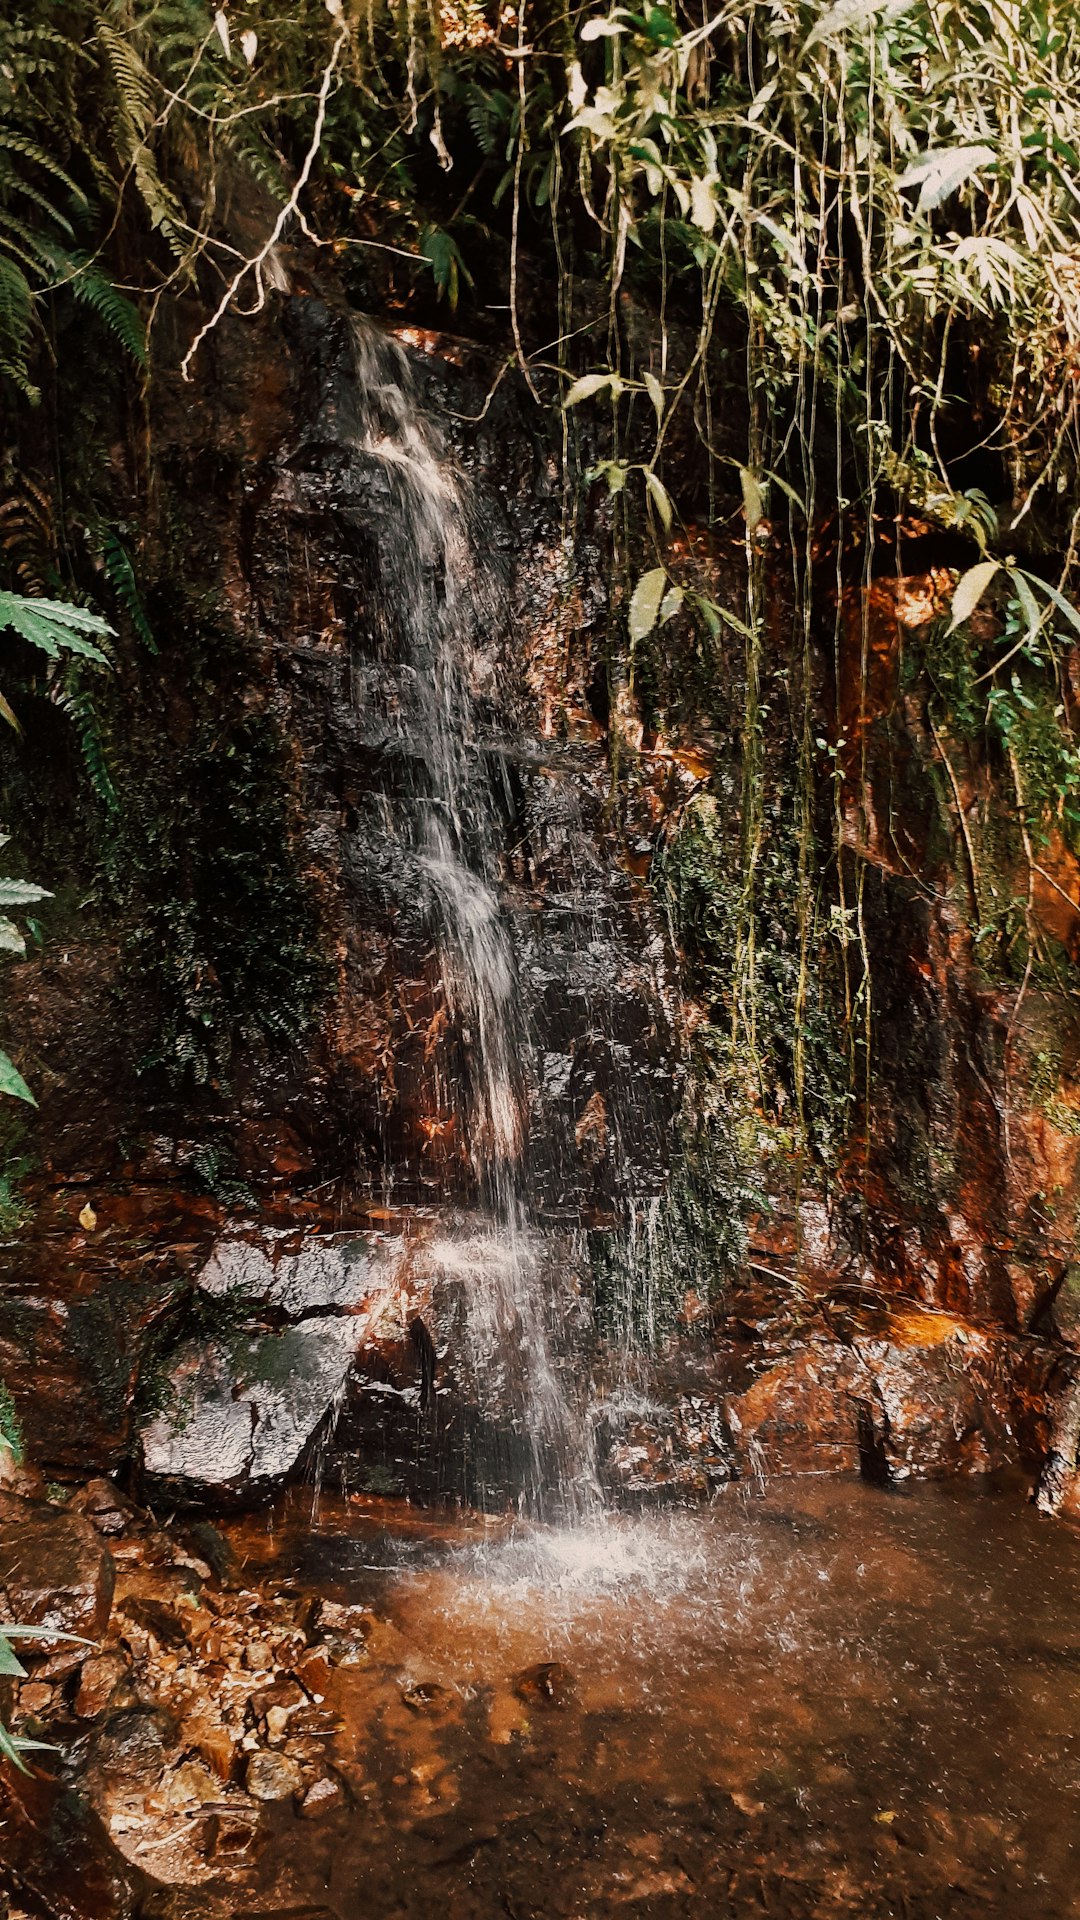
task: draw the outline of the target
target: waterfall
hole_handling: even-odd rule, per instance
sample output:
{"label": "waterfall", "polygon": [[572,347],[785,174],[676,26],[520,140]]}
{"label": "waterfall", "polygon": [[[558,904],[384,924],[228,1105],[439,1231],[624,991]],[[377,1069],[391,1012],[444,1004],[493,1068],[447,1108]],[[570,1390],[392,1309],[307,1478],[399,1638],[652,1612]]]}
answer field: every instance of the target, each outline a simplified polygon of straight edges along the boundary
{"label": "waterfall", "polygon": [[394,816],[395,858],[417,884],[436,952],[445,1011],[460,1035],[466,1085],[453,1091],[481,1210],[478,1224],[427,1249],[443,1278],[461,1287],[466,1356],[478,1401],[507,1407],[513,1432],[518,1497],[525,1510],[574,1519],[598,1499],[588,1424],[580,1402],[563,1384],[551,1323],[556,1317],[543,1238],[530,1218],[524,1157],[528,1131],[523,1069],[528,1042],[518,991],[511,929],[500,896],[501,823],[496,802],[499,757],[482,741],[473,678],[477,639],[504,617],[497,580],[472,522],[469,486],[434,422],[423,412],[406,355],[397,344],[360,319],[353,321],[356,447],[383,471],[400,545],[382,572],[394,585],[378,615],[391,624],[394,649],[409,673],[410,703],[399,724],[408,734],[408,777]]}

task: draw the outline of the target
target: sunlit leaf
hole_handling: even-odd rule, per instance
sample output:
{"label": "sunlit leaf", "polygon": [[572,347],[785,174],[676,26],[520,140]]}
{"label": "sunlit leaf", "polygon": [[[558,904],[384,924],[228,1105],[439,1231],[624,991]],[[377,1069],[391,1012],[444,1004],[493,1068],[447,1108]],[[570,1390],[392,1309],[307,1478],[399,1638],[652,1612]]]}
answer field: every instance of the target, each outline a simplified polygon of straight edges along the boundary
{"label": "sunlit leaf", "polygon": [[611,388],[617,392],[621,391],[622,382],[613,374],[591,373],[582,376],[573,383],[565,397],[563,404],[565,408],[569,408],[584,400]]}
{"label": "sunlit leaf", "polygon": [[647,392],[652,402],[656,415],[658,424],[662,423],[665,404],[663,389],[659,380],[650,372],[645,372],[642,377]]}
{"label": "sunlit leaf", "polygon": [[764,517],[764,497],[760,483],[746,466],[740,466],[739,471],[747,528],[752,534]]}
{"label": "sunlit leaf", "polygon": [[694,225],[706,233],[711,233],[716,225],[719,210],[712,179],[693,177],[690,183],[690,212]]}
{"label": "sunlit leaf", "polygon": [[904,4],[898,6],[895,0],[835,0],[835,4],[829,6],[804,44],[804,52],[820,41],[836,37],[848,30],[866,23],[885,10],[893,17],[906,10],[912,0],[904,0]]}
{"label": "sunlit leaf", "polygon": [[670,531],[672,523],[673,513],[672,503],[669,494],[658,476],[650,467],[645,472],[645,484],[665,530]]}
{"label": "sunlit leaf", "polygon": [[628,624],[631,640],[637,643],[654,630],[668,583],[664,568],[656,568],[641,576],[636,585],[630,603]]}
{"label": "sunlit leaf", "polygon": [[931,211],[940,205],[981,167],[993,161],[996,157],[993,149],[985,145],[964,145],[952,148],[929,150],[908,168],[896,183],[899,190],[919,185],[918,209],[925,212]]}
{"label": "sunlit leaf", "polygon": [[9,628],[54,659],[65,651],[88,657],[101,664],[107,664],[104,653],[86,636],[103,639],[111,637],[113,630],[104,619],[80,607],[44,599],[34,599],[8,592],[0,592],[0,630]]}
{"label": "sunlit leaf", "polygon": [[30,904],[53,896],[48,890],[34,883],[5,877],[0,879],[0,907]]}
{"label": "sunlit leaf", "polygon": [[961,577],[953,594],[951,620],[947,630],[950,634],[971,617],[991,582],[1000,569],[1000,563],[994,559],[980,562],[965,572]]}

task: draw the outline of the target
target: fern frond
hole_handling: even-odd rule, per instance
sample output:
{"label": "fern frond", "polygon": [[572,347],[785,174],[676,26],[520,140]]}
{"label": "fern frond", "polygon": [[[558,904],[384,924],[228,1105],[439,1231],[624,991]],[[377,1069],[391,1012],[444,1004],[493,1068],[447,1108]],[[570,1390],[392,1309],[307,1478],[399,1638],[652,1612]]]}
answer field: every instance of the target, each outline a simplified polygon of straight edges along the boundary
{"label": "fern frond", "polygon": [[0,592],[0,630],[10,629],[54,659],[67,652],[83,656],[100,665],[108,665],[107,655],[93,642],[113,638],[113,630],[102,617],[70,603],[28,598],[9,592]]}
{"label": "fern frond", "polygon": [[99,719],[91,692],[82,683],[78,668],[74,666],[68,669],[63,687],[54,694],[55,705],[68,716],[73,725],[90,786],[107,812],[114,812],[118,804],[118,797],[108,763]]}
{"label": "fern frond", "polygon": [[0,369],[33,405],[40,399],[40,393],[30,379],[28,368],[29,347],[33,326],[33,303],[31,289],[25,275],[13,260],[0,253]]}
{"label": "fern frond", "polygon": [[19,153],[66,186],[73,196],[85,206],[87,202],[86,195],[71,176],[39,142],[34,140],[24,133],[9,127],[0,127],[0,147],[12,152]]}
{"label": "fern frond", "polygon": [[23,591],[32,596],[45,594],[47,581],[53,571],[56,549],[56,536],[53,503],[46,491],[28,474],[20,472],[0,506],[0,546]]}
{"label": "fern frond", "polygon": [[0,243],[42,272],[49,272],[51,265],[51,254],[46,241],[8,208],[0,207]]}
{"label": "fern frond", "polygon": [[66,217],[43,192],[26,179],[0,166],[0,179],[7,192],[30,202],[41,210],[47,218],[71,239],[75,238],[74,229]]}
{"label": "fern frond", "polygon": [[134,158],[134,146],[146,136],[154,116],[154,90],[152,78],[128,37],[120,33],[106,21],[99,20],[97,29],[99,42],[105,51],[126,125],[128,149],[122,157],[129,162]]}
{"label": "fern frond", "polygon": [[121,294],[89,256],[73,252],[66,257],[66,262],[74,271],[69,283],[73,296],[93,310],[140,367],[146,365],[146,338],[142,319],[133,303]]}
{"label": "fern frond", "polygon": [[151,653],[157,654],[158,648],[140,596],[131,561],[127,551],[114,528],[106,527],[102,533],[101,552],[106,576],[118,600],[126,612],[139,639]]}

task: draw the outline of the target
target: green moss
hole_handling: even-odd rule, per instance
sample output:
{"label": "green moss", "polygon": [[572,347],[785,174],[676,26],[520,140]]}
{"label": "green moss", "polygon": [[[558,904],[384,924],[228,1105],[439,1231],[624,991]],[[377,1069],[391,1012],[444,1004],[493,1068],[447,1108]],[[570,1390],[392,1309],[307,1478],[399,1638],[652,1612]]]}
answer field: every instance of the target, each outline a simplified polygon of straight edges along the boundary
{"label": "green moss", "polygon": [[0,1381],[0,1445],[8,1450],[19,1463],[24,1459],[24,1444],[22,1431],[13,1399],[8,1389]]}

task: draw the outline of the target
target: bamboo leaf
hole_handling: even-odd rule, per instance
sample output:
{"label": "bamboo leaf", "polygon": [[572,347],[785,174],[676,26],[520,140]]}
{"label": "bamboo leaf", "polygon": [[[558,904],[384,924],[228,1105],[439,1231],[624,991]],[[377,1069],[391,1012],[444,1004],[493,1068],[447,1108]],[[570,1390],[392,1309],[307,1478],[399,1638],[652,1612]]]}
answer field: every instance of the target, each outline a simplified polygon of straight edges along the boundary
{"label": "bamboo leaf", "polygon": [[971,616],[1001,566],[997,560],[988,560],[976,564],[961,576],[953,595],[951,620],[947,631],[950,635]]}
{"label": "bamboo leaf", "polygon": [[836,37],[852,28],[863,25],[887,8],[890,14],[894,16],[907,8],[894,5],[894,0],[835,0],[835,4],[829,6],[805,42],[803,49],[804,54],[818,42]]}
{"label": "bamboo leaf", "polygon": [[629,608],[629,631],[632,642],[637,642],[645,638],[653,629],[656,624],[668,582],[664,568],[656,568],[641,576],[634,589]]}
{"label": "bamboo leaf", "polygon": [[764,494],[760,483],[747,467],[740,466],[739,470],[745,515],[748,531],[752,534],[764,517]]}
{"label": "bamboo leaf", "polygon": [[643,381],[647,392],[651,400],[656,414],[658,425],[662,423],[665,403],[663,389],[659,380],[650,372],[644,372]]}
{"label": "bamboo leaf", "polygon": [[563,404],[566,410],[580,402],[610,388],[621,391],[621,383],[613,374],[590,373],[579,378],[573,383],[565,397]]}
{"label": "bamboo leaf", "polygon": [[1080,634],[1080,614],[1064,597],[1058,590],[1045,581],[1038,581],[1039,585],[1046,593],[1059,612],[1066,618],[1076,631]]}
{"label": "bamboo leaf", "polygon": [[671,530],[673,515],[673,508],[669,494],[653,468],[646,468],[644,474],[646,487],[666,532]]}
{"label": "bamboo leaf", "polygon": [[919,185],[918,209],[925,213],[934,210],[980,168],[996,158],[994,150],[987,145],[964,145],[953,148],[933,149],[926,152],[899,177],[896,183],[898,190]]}
{"label": "bamboo leaf", "polygon": [[15,1654],[6,1635],[0,1630],[0,1676],[26,1678],[26,1670]]}
{"label": "bamboo leaf", "polygon": [[1042,624],[1044,613],[1040,611],[1036,598],[1026,578],[1018,569],[1014,569],[1012,575],[1016,596],[1027,625],[1025,644],[1029,643],[1034,638]]}

